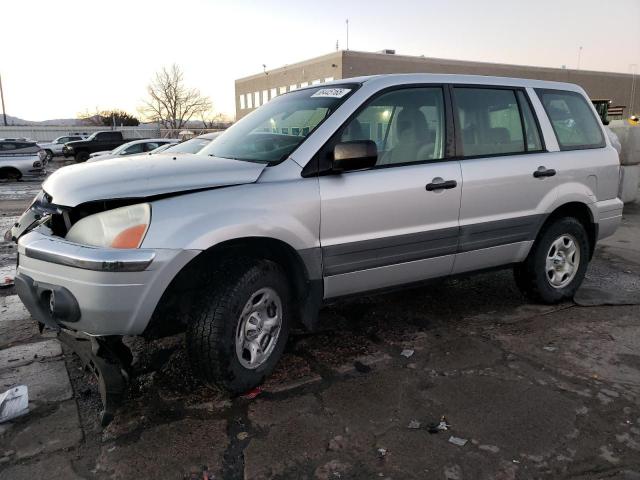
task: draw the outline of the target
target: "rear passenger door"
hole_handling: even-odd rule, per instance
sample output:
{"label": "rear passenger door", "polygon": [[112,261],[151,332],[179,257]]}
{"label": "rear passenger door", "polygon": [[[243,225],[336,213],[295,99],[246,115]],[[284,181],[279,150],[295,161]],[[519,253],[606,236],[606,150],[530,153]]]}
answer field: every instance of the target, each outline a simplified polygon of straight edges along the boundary
{"label": "rear passenger door", "polygon": [[450,158],[446,140],[447,124],[452,122],[446,108],[445,91],[441,86],[423,86],[386,91],[374,97],[338,132],[325,148],[332,153],[335,143],[370,139],[377,144],[378,162],[371,169],[320,176],[321,214],[320,239],[322,248],[325,294],[327,298],[399,285],[450,274],[457,245],[461,182],[459,161]]}
{"label": "rear passenger door", "polygon": [[461,161],[463,184],[460,214],[460,238],[453,274],[517,262],[524,259],[549,209],[557,195],[557,161],[552,153],[546,152],[539,126],[529,99],[529,93],[523,88],[474,86],[452,86],[453,108],[456,127],[456,149]]}

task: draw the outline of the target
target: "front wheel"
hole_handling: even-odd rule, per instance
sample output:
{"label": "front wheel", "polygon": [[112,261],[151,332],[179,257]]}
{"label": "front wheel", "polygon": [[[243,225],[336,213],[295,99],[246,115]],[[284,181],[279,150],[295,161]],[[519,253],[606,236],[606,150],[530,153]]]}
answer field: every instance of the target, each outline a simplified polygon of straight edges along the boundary
{"label": "front wheel", "polygon": [[514,271],[517,285],[525,295],[532,299],[543,303],[554,304],[566,299],[572,298],[584,279],[589,260],[590,248],[587,233],[583,225],[575,218],[559,218],[545,227],[534,244],[526,260],[516,267]]}
{"label": "front wheel", "polygon": [[261,384],[273,370],[285,347],[292,313],[290,287],[283,270],[279,265],[267,260],[247,260],[221,266],[213,276],[209,291],[204,295],[199,306],[194,309],[193,317],[187,329],[186,341],[189,358],[194,372],[210,385],[222,387],[234,393],[242,393]]}
{"label": "front wheel", "polygon": [[45,160],[46,162],[50,162],[53,158],[53,153],[51,150],[47,149],[45,151],[46,157],[45,155]]}
{"label": "front wheel", "polygon": [[88,152],[82,151],[81,152],[77,152],[75,155],[75,158],[76,162],[81,163],[79,162],[84,162],[90,158],[90,156]]}

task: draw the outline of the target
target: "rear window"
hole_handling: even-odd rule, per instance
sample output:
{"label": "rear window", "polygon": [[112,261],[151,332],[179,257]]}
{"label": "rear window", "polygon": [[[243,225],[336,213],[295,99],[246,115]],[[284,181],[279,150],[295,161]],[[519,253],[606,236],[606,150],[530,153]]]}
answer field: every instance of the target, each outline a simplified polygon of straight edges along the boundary
{"label": "rear window", "polygon": [[605,147],[605,140],[597,118],[586,100],[581,94],[574,92],[557,90],[537,89],[536,91],[550,120],[561,150],[569,150],[595,148]]}

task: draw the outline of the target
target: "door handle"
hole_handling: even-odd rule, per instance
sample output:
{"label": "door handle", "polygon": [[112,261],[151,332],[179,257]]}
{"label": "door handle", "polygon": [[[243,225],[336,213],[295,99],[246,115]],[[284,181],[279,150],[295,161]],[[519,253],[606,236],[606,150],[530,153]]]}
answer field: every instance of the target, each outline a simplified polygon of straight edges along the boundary
{"label": "door handle", "polygon": [[539,166],[537,170],[533,172],[533,176],[536,178],[551,177],[557,174],[555,169],[545,169],[547,168],[543,166]]}
{"label": "door handle", "polygon": [[[441,181],[430,183],[426,185],[426,191],[435,191],[445,189],[454,189],[457,185],[457,181],[453,180],[443,181],[439,179]],[[437,178],[433,180],[438,180]]]}

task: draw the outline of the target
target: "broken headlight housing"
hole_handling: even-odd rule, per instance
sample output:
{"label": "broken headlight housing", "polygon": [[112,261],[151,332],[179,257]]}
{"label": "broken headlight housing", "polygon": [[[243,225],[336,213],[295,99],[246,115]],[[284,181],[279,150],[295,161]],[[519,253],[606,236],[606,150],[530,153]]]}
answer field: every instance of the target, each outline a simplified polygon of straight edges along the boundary
{"label": "broken headlight housing", "polygon": [[139,248],[144,238],[150,223],[151,215],[151,208],[149,204],[143,203],[118,208],[98,213],[82,218],[71,227],[65,238],[71,242],[99,247],[112,248]]}

